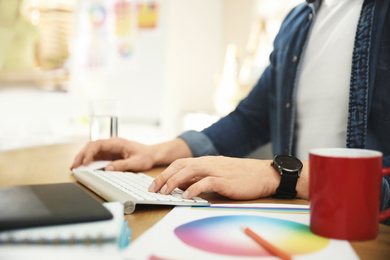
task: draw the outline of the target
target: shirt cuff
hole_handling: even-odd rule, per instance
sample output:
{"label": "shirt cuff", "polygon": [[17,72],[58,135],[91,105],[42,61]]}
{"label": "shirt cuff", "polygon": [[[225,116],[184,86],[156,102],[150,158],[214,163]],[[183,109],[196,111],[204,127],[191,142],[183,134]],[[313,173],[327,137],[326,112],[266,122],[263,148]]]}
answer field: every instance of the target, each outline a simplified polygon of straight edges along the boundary
{"label": "shirt cuff", "polygon": [[191,150],[194,157],[197,157],[209,155],[219,155],[216,149],[211,141],[204,133],[192,130],[190,130],[178,136],[178,137],[182,139],[187,143]]}

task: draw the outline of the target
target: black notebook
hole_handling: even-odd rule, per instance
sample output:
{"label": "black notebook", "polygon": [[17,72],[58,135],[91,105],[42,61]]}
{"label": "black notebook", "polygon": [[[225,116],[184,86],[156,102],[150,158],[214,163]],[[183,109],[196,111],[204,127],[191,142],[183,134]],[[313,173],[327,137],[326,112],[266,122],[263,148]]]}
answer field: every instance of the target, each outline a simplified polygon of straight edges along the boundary
{"label": "black notebook", "polygon": [[103,205],[75,183],[61,183],[57,184],[28,185],[18,186],[4,186],[0,187],[0,231],[32,227],[56,225],[61,224],[69,224],[112,219],[113,215]]}

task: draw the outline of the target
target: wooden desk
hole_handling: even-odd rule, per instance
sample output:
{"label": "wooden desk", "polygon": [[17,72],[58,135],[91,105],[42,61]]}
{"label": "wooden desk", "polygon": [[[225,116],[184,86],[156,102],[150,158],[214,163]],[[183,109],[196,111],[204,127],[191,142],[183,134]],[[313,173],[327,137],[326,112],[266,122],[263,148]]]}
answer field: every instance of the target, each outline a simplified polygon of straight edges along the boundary
{"label": "wooden desk", "polygon": [[[76,154],[81,148],[83,144],[63,144],[56,145],[30,148],[0,152],[0,185],[19,185],[68,182],[76,182],[72,175],[69,168]],[[138,205],[134,214],[124,216],[129,222],[129,227],[132,228],[132,240],[136,240],[138,236],[165,216],[172,208],[171,206],[140,206]],[[390,253],[390,227],[379,224],[379,235],[375,240],[362,242],[352,242],[351,244],[361,259],[389,259]],[[232,201],[216,194],[204,194],[204,198],[208,199],[212,203],[240,203],[240,201]],[[249,202],[268,203],[282,203],[309,204],[304,200],[292,200],[287,201],[272,199],[260,199]],[[149,175],[156,176],[162,170],[157,168],[147,172]],[[101,198],[90,192],[94,196],[102,202]]]}

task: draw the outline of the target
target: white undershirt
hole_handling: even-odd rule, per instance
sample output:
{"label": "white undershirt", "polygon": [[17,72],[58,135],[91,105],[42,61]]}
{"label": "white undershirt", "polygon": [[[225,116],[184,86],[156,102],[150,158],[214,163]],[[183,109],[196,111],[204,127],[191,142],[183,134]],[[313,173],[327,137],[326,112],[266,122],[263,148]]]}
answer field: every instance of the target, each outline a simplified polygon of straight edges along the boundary
{"label": "white undershirt", "polygon": [[323,0],[310,34],[298,77],[297,104],[297,134],[296,151],[299,159],[308,160],[309,151],[313,148],[328,147],[345,147],[346,143],[349,91],[354,41],[355,34],[363,0]]}

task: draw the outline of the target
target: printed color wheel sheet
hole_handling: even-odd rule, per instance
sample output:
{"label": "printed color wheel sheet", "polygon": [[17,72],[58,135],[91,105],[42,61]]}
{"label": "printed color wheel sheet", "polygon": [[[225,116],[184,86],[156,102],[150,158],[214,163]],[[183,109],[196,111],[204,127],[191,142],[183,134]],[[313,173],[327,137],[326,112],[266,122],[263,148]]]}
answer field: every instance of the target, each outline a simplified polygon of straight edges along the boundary
{"label": "printed color wheel sheet", "polygon": [[126,256],[130,259],[163,260],[222,259],[278,259],[246,235],[241,226],[247,226],[263,238],[284,251],[292,255],[293,259],[359,259],[347,241],[335,240],[317,236],[311,232],[309,226],[310,218],[308,206],[283,204],[238,204],[234,205],[216,204],[209,207],[176,207],[163,219],[132,243],[126,252]]}

